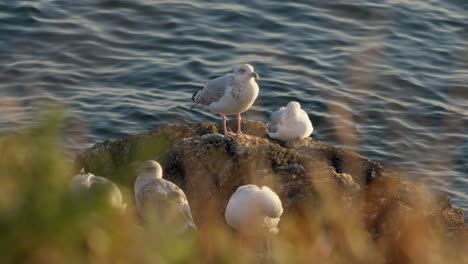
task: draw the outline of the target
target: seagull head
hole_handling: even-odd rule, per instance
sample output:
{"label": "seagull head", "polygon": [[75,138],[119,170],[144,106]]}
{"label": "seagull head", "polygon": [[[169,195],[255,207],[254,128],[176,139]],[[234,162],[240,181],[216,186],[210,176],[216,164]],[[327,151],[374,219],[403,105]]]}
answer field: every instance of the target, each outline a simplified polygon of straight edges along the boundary
{"label": "seagull head", "polygon": [[147,160],[141,164],[138,170],[138,175],[141,176],[149,177],[154,178],[162,178],[162,174],[163,174],[161,166],[158,162],[151,160]]}
{"label": "seagull head", "polygon": [[258,73],[255,72],[253,66],[252,66],[249,64],[240,64],[242,65],[237,65],[234,70],[235,79],[238,81],[247,81],[253,78],[255,79],[253,80],[259,80],[260,77],[259,77]]}
{"label": "seagull head", "polygon": [[295,101],[292,101],[287,104],[287,109],[289,112],[293,112],[294,110],[294,112],[300,109],[301,109],[301,107],[300,103],[299,103]]}

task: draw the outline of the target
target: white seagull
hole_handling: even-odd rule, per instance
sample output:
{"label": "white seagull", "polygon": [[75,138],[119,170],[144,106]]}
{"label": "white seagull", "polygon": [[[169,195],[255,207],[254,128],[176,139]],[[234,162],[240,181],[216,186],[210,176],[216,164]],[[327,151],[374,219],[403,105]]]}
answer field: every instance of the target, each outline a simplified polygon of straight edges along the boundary
{"label": "white seagull", "polygon": [[302,110],[300,104],[297,102],[293,101],[288,103],[287,107],[282,107],[278,110],[272,113],[270,119],[270,123],[268,124],[269,136],[272,138],[281,140],[286,142],[296,140],[300,140],[309,136],[312,134],[313,130],[312,122],[310,120],[306,112]]}
{"label": "white seagull", "polygon": [[[222,76],[207,82],[204,88],[194,93],[192,99],[196,104],[192,108],[198,107],[221,115],[223,119],[223,130],[225,135],[231,137],[236,135],[243,136],[248,136],[241,131],[241,114],[249,109],[257,98],[259,92],[259,88],[256,82],[259,78],[259,75],[255,72],[253,67],[249,64],[236,65],[233,73]],[[226,115],[237,115],[237,129],[236,133],[228,131],[226,125]]]}
{"label": "white seagull", "polygon": [[257,242],[265,243],[267,256],[271,256],[271,251],[269,237],[271,235],[277,234],[279,230],[277,226],[280,220],[283,210],[281,201],[276,193],[266,186],[260,188],[256,185],[248,184],[239,187],[236,191],[230,198],[225,213],[225,219],[228,225],[239,232],[241,238],[243,238],[242,245],[249,244],[250,249],[255,249]]}
{"label": "white seagull", "polygon": [[159,163],[152,160],[147,160],[139,167],[139,174],[136,179],[134,187],[135,197],[138,212],[142,218],[149,216],[154,216],[164,224],[170,224],[178,228],[180,224],[180,232],[182,233],[191,228],[196,229],[185,193],[175,184],[162,178],[163,171]]}
{"label": "white seagull", "polygon": [[277,226],[283,211],[283,207],[278,195],[269,188],[265,186],[260,188],[256,185],[248,184],[239,187],[236,191],[230,198],[225,213],[225,219],[228,225],[246,236],[255,235],[260,232],[263,233],[270,233],[275,234],[279,232]]}
{"label": "white seagull", "polygon": [[90,173],[85,173],[84,169],[82,169],[81,173],[73,177],[70,186],[70,190],[74,195],[78,195],[95,190],[107,190],[108,200],[110,206],[117,209],[122,210],[126,209],[126,205],[123,201],[122,195],[120,190],[116,184],[109,180],[103,177],[97,176]]}

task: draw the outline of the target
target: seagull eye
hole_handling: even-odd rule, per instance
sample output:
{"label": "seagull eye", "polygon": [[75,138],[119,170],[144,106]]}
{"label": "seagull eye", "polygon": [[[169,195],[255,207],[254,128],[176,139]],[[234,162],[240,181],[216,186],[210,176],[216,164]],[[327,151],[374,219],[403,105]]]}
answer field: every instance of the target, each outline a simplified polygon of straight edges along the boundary
{"label": "seagull eye", "polygon": [[241,73],[245,73],[245,69],[240,69],[239,72]]}

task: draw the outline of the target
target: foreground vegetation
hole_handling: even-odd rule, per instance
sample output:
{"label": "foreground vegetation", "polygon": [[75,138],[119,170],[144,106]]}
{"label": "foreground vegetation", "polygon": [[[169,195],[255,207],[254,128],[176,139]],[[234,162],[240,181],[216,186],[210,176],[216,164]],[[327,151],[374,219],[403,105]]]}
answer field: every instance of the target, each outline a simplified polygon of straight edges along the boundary
{"label": "foreground vegetation", "polygon": [[318,194],[320,203],[314,203],[315,210],[300,216],[292,212],[285,212],[280,223],[280,233],[272,240],[272,256],[266,257],[264,252],[247,247],[244,239],[240,239],[222,223],[217,220],[199,227],[199,231],[179,236],[174,235],[173,226],[159,226],[156,220],[142,224],[133,207],[132,185],[121,185],[128,207],[124,213],[115,211],[107,207],[102,195],[98,193],[89,198],[77,200],[70,196],[68,187],[71,177],[79,171],[64,155],[65,150],[61,146],[60,116],[52,115],[39,124],[20,133],[0,137],[0,232],[2,236],[0,243],[0,263],[257,263],[261,262],[288,263],[466,263],[468,259],[468,245],[466,238],[458,233],[453,233],[438,222],[430,221],[422,214],[396,216],[400,224],[397,229],[377,239],[364,223],[359,205],[349,206],[341,200],[337,188],[317,188],[327,190]]}

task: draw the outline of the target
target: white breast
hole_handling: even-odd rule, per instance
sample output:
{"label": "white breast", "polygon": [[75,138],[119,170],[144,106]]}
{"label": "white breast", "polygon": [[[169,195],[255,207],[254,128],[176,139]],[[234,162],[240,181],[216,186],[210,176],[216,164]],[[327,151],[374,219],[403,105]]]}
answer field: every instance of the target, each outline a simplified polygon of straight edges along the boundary
{"label": "white breast", "polygon": [[209,106],[210,109],[213,113],[229,115],[233,115],[247,111],[252,105],[255,101],[258,96],[259,88],[256,82],[252,79],[239,89],[239,92],[233,95],[233,91],[234,87],[229,87],[226,91],[225,95],[217,102],[213,103]]}

